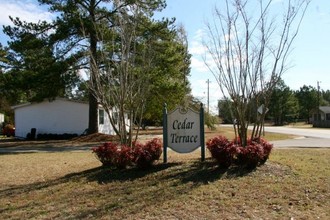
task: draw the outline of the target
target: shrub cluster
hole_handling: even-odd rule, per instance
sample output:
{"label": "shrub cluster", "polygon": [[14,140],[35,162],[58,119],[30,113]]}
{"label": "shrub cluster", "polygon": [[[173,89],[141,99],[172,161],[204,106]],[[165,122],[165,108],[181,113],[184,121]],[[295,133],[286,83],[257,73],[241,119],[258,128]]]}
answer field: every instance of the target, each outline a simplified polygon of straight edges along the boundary
{"label": "shrub cluster", "polygon": [[105,166],[109,166],[119,168],[124,168],[135,165],[140,168],[147,168],[151,166],[155,161],[159,159],[162,153],[162,144],[160,139],[156,138],[144,144],[138,142],[134,142],[132,147],[127,146],[112,142],[106,143],[100,146],[93,147],[92,150],[95,155],[100,162]]}
{"label": "shrub cluster", "polygon": [[227,168],[232,165],[243,166],[249,168],[254,168],[257,166],[265,163],[269,157],[270,154],[273,147],[274,146],[262,138],[258,141],[254,140],[248,140],[248,146],[242,147],[239,140],[229,141],[226,137],[218,136],[207,141],[206,145],[211,154],[212,158],[216,160],[221,167]]}
{"label": "shrub cluster", "polygon": [[[15,136],[15,127],[13,125],[9,124],[5,125],[1,130],[1,134],[3,135],[6,135],[7,137],[14,136]],[[0,124],[1,125],[0,128],[3,126]]]}
{"label": "shrub cluster", "polygon": [[145,168],[150,167],[153,163],[155,161],[159,159],[162,153],[162,143],[159,138],[155,138],[145,144],[138,143],[134,143],[134,150],[133,148],[134,157],[133,162],[140,168]]}

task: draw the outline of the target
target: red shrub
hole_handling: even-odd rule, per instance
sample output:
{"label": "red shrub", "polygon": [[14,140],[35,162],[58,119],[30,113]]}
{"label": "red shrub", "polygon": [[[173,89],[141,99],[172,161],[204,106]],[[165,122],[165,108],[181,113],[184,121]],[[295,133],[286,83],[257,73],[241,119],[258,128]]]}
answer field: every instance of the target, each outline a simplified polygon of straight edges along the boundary
{"label": "red shrub", "polygon": [[124,168],[131,164],[132,162],[132,156],[133,158],[132,149],[129,147],[124,145],[120,145],[116,143],[112,143],[111,142],[107,143],[104,143],[103,145],[95,147],[92,148],[93,154],[94,152],[96,156],[104,166],[113,166],[119,168]]}
{"label": "red shrub", "polygon": [[[2,130],[2,134],[7,136],[8,137],[13,136],[14,138],[15,134],[15,127],[13,125],[9,124],[7,124],[7,126],[6,124]],[[0,124],[1,126],[1,122]]]}
{"label": "red shrub", "polygon": [[236,149],[235,145],[230,142],[229,142],[227,138],[222,136],[218,136],[207,141],[206,145],[211,154],[211,155],[218,163],[221,167],[227,168],[233,163],[234,159],[236,156]]}
{"label": "red shrub", "polygon": [[159,159],[161,155],[162,151],[162,144],[160,139],[153,139],[144,145],[136,142],[134,143],[132,148],[125,145],[120,145],[116,143],[104,143],[103,145],[91,148],[93,152],[96,156],[104,166],[112,166],[118,168],[125,168],[135,163],[139,167],[144,168],[148,167],[152,165],[154,161]]}
{"label": "red shrub", "polygon": [[242,152],[243,153],[241,158],[242,160],[240,165],[246,166],[249,168],[254,168],[259,165],[260,161],[263,157],[264,153],[263,149],[261,145],[255,142],[254,142],[252,143],[251,143],[247,146],[246,146]]}
{"label": "red shrub", "polygon": [[272,144],[261,138],[260,141],[261,146],[263,147],[264,153],[263,157],[260,162],[262,164],[264,164],[268,159],[270,154],[273,147],[273,144]]}
{"label": "red shrub", "polygon": [[114,163],[117,168],[123,168],[121,169],[128,167],[126,166],[132,165],[133,155],[133,153],[132,148],[125,145],[121,145],[123,146],[117,148],[117,152],[115,156],[115,163]]}
{"label": "red shrub", "polygon": [[218,162],[220,166],[224,167],[228,167],[234,164],[241,166],[245,166],[249,168],[253,168],[266,162],[269,157],[273,145],[269,143],[264,139],[260,139],[260,141],[248,140],[248,145],[245,147],[240,146],[240,142],[238,138],[238,140],[228,141],[228,139],[222,136],[220,136],[209,140],[206,144],[213,158]]}
{"label": "red shrub", "polygon": [[211,139],[208,140],[206,144],[208,148],[211,147],[211,148],[216,146],[220,146],[218,147],[222,146],[222,147],[226,146],[229,142],[227,138],[223,136],[218,136],[216,137],[215,137]]}
{"label": "red shrub", "polygon": [[117,156],[117,152],[118,148],[116,143],[104,143],[104,144],[100,146],[94,147],[92,149],[93,152],[101,163],[106,166],[114,166],[115,164],[115,159]]}
{"label": "red shrub", "polygon": [[150,152],[153,160],[158,160],[160,157],[162,153],[162,143],[160,139],[156,138],[152,139],[152,140],[147,142],[144,147],[145,147],[146,150]]}
{"label": "red shrub", "polygon": [[147,168],[151,166],[154,162],[154,161],[159,159],[162,153],[162,144],[160,140],[156,138],[150,141],[149,141],[144,145],[143,145],[139,143],[134,143],[134,163],[140,168]]}

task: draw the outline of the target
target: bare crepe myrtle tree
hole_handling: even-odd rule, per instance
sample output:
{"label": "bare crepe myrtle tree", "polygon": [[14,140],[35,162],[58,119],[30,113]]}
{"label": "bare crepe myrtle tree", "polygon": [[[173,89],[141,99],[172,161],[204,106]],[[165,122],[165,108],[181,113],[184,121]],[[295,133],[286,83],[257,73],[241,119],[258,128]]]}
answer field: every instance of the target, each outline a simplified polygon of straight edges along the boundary
{"label": "bare crepe myrtle tree", "polygon": [[[105,29],[98,32],[100,41],[98,58],[100,63],[92,65],[97,69],[98,74],[95,75],[95,79],[89,82],[89,86],[99,103],[104,109],[108,116],[111,124],[115,132],[119,137],[122,144],[132,145],[133,137],[133,121],[139,125],[138,119],[141,120],[145,102],[146,93],[148,89],[148,82],[146,74],[149,71],[143,71],[144,68],[148,68],[148,62],[146,59],[143,66],[135,67],[137,34],[136,31],[139,20],[138,17],[141,12],[141,8],[132,5],[128,7],[122,8],[114,20],[111,26],[107,24],[102,27],[102,25],[97,27]],[[118,2],[114,0],[114,5]]]}
{"label": "bare crepe myrtle tree", "polygon": [[[250,138],[259,140],[271,94],[274,88],[282,75],[288,68],[287,62],[291,50],[293,42],[296,37],[303,18],[310,1],[308,0],[286,0],[281,2],[273,0],[260,0],[256,1],[244,0],[226,0],[222,8],[215,8],[214,15],[212,23],[207,23],[207,36],[202,40],[207,52],[203,59],[205,63],[214,76],[224,96],[232,101],[232,115],[235,119],[234,128],[236,136],[240,138],[242,146],[246,146],[248,137],[247,130],[252,118],[254,118],[254,127]],[[279,8],[281,9],[281,13],[277,13]],[[277,11],[273,9],[277,7]]]}

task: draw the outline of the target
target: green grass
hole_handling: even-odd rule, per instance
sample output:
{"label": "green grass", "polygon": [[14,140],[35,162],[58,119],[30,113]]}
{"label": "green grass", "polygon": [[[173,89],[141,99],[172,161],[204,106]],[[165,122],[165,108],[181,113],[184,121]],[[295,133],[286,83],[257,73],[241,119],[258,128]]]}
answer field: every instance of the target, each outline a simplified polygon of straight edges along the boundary
{"label": "green grass", "polygon": [[6,173],[6,179],[0,180],[0,215],[2,219],[83,219],[87,218],[106,219],[257,219],[329,219],[330,195],[330,149],[275,149],[267,163],[255,170],[245,170],[233,168],[227,170],[219,169],[209,157],[202,164],[199,159],[199,152],[185,155],[169,152],[168,164],[157,163],[154,168],[144,171],[135,169],[121,170],[116,170],[100,167],[100,163],[89,153],[48,153],[5,155],[0,155],[0,169]]}

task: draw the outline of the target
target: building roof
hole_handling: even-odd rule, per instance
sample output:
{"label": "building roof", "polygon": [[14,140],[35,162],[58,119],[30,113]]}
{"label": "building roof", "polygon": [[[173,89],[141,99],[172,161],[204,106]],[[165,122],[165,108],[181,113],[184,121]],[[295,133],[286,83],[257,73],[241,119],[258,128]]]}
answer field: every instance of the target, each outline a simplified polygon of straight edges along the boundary
{"label": "building roof", "polygon": [[40,103],[45,102],[50,102],[58,100],[66,101],[71,102],[81,103],[84,104],[88,104],[88,102],[87,102],[76,100],[69,99],[65,98],[61,98],[57,97],[57,98],[51,100],[49,99],[44,99],[43,101],[39,102],[30,102],[22,103],[17,105],[11,106],[11,109],[15,109],[31,105]]}
{"label": "building roof", "polygon": [[321,106],[319,107],[320,111],[321,111],[326,114],[330,113],[330,106]]}

